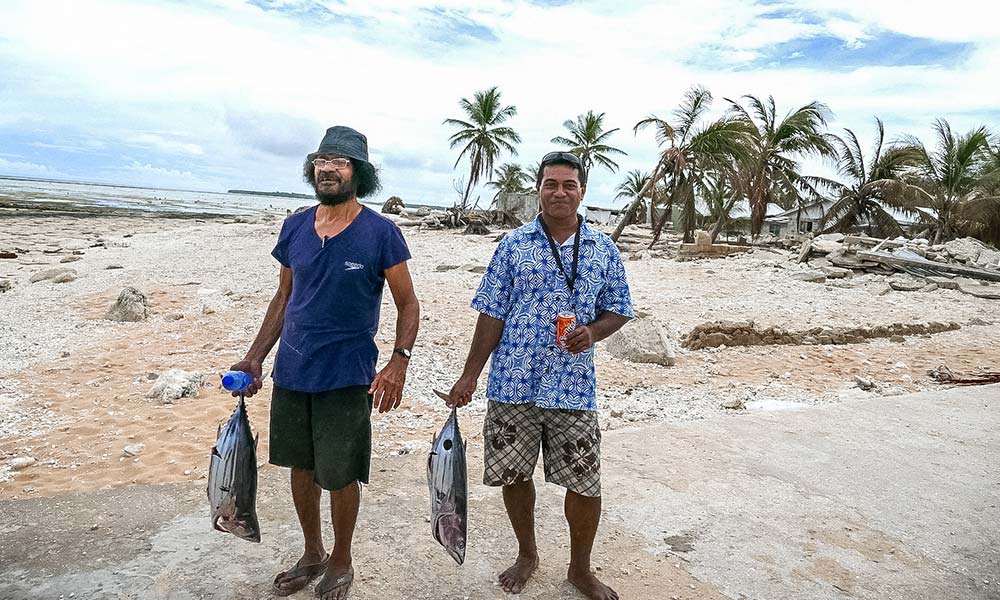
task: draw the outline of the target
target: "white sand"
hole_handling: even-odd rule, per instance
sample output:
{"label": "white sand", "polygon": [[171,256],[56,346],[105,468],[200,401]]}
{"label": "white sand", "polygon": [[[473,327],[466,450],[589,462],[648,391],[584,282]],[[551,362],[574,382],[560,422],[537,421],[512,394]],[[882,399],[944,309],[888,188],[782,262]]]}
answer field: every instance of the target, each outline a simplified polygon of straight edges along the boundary
{"label": "white sand", "polygon": [[[6,217],[0,250],[24,250],[16,260],[0,260],[0,277],[12,280],[14,289],[0,295],[0,466],[15,457],[34,456],[36,463],[16,472],[0,470],[0,499],[60,493],[135,482],[162,482],[203,477],[217,426],[232,410],[232,399],[220,391],[212,376],[199,396],[164,406],[144,397],[154,374],[173,368],[214,374],[241,358],[255,334],[277,282],[278,264],[269,256],[281,220],[248,224],[219,219],[205,222],[144,218]],[[957,321],[964,328],[930,337],[844,346],[790,346],[678,351],[677,367],[633,364],[612,358],[599,343],[597,357],[600,411],[606,427],[638,426],[651,421],[694,419],[721,412],[721,401],[737,397],[759,408],[824,403],[867,393],[855,388],[855,374],[876,379],[885,394],[933,387],[925,371],[944,362],[959,372],[1000,364],[995,316],[1000,303],[948,291],[878,294],[885,280],[871,275],[854,278],[844,288],[790,280],[796,266],[769,253],[764,260],[751,255],[713,261],[688,262],[654,259],[626,262],[636,308],[657,315],[677,336],[708,320],[748,320],[797,330],[817,326],[868,326],[898,322]],[[431,388],[448,389],[461,370],[477,315],[467,305],[482,275],[462,270],[436,271],[438,265],[486,264],[495,248],[494,236],[464,236],[456,232],[404,231],[414,257],[410,264],[423,316],[401,409],[374,419],[376,454],[421,452],[447,412]],[[101,318],[125,285],[135,286],[150,296],[151,318],[144,323],[112,323]],[[261,433],[261,463],[266,459],[269,386],[249,406],[253,427]],[[476,399],[461,415],[471,444],[480,438],[485,376]],[[395,310],[387,289],[378,341],[385,359],[393,341]],[[33,272],[52,267],[76,268],[78,279],[68,283],[28,282]],[[123,446],[146,444],[139,457],[125,457]],[[81,261],[59,263],[74,250],[83,252]],[[989,324],[965,325],[975,318]]]}

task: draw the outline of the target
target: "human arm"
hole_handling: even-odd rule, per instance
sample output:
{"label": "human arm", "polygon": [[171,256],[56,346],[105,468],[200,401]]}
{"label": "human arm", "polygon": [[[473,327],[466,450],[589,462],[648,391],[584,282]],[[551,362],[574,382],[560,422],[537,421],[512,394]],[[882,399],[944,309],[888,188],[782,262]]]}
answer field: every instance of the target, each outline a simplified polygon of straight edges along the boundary
{"label": "human arm", "polygon": [[477,386],[477,381],[490,355],[497,347],[502,337],[505,325],[504,321],[489,316],[481,313],[478,318],[473,338],[462,374],[456,383],[452,386],[447,404],[450,407],[462,407],[469,403]]}
{"label": "human arm", "polygon": [[[385,277],[391,291],[397,311],[395,348],[413,349],[419,325],[419,304],[414,292],[412,280],[405,260],[385,270]],[[368,392],[373,395],[373,406],[381,413],[397,408],[401,401],[409,359],[394,351],[388,362],[376,376]]]}
{"label": "human arm", "polygon": [[587,325],[578,326],[566,336],[565,349],[569,352],[575,354],[586,351],[598,341],[605,339],[626,324],[632,318],[610,311],[603,311],[596,320]]}
{"label": "human arm", "polygon": [[[230,367],[231,370],[243,371],[253,376],[253,381],[244,393],[246,397],[250,397],[257,393],[262,387],[262,364],[268,354],[280,337],[284,321],[285,310],[292,291],[292,270],[282,265],[279,275],[279,287],[270,302],[262,324],[250,348],[243,359]],[[234,392],[233,397],[239,394]]]}
{"label": "human arm", "polygon": [[633,310],[631,296],[623,261],[617,248],[610,240],[606,238],[605,243],[606,260],[605,281],[595,300],[595,309],[596,319],[584,326],[579,325],[566,336],[566,350],[574,354],[588,350],[598,341],[606,338],[618,330],[633,317]]}

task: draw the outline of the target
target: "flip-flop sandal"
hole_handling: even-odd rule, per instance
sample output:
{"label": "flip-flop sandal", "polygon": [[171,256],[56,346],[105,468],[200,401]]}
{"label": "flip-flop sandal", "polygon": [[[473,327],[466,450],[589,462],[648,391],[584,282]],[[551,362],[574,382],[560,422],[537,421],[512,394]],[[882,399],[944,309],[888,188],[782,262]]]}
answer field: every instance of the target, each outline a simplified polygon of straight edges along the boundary
{"label": "flip-flop sandal", "polygon": [[322,597],[345,585],[349,587],[352,585],[354,576],[354,571],[352,566],[348,572],[335,578],[326,588],[323,588],[323,584],[325,580],[320,582],[315,589],[315,593],[317,597]]}
{"label": "flip-flop sandal", "polygon": [[[287,596],[293,594],[309,585],[312,581],[324,573],[327,567],[327,560],[330,558],[328,553],[322,562],[313,564],[299,566],[298,561],[292,569],[279,573],[275,578],[273,582],[273,591],[275,595],[282,596]],[[290,582],[297,579],[301,580],[300,583],[291,584]]]}

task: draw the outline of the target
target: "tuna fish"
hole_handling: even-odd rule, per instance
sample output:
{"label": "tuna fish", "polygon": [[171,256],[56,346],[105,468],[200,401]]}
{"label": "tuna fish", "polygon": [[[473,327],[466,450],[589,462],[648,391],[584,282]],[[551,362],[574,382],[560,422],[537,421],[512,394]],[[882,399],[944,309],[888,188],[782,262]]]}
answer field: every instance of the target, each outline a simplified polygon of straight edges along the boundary
{"label": "tuna fish", "polygon": [[[430,494],[432,534],[435,540],[441,544],[459,565],[463,564],[465,557],[467,534],[467,479],[466,446],[462,439],[457,418],[457,410],[453,408],[450,415],[439,434],[432,439],[432,446],[427,465],[427,475]],[[447,400],[447,395],[435,390],[436,395]]]}
{"label": "tuna fish", "polygon": [[246,411],[244,398],[241,394],[236,408],[227,423],[219,429],[216,443],[211,452],[207,491],[210,504],[213,529],[231,533],[240,538],[254,542],[260,542],[260,530],[255,508],[257,485],[257,473],[256,456],[257,438],[253,437]]}

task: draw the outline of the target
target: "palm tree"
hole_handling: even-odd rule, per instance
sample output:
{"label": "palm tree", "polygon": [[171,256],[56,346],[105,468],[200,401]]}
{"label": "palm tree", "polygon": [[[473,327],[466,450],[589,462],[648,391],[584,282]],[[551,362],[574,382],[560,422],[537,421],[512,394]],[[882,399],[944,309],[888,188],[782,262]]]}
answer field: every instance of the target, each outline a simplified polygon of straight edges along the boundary
{"label": "palm tree", "polygon": [[715,178],[706,179],[704,185],[700,186],[701,195],[708,209],[708,221],[711,225],[710,230],[710,238],[713,245],[722,231],[729,231],[734,223],[734,213],[743,211],[735,207],[742,197],[728,176],[722,175]]}
{"label": "palm tree", "polygon": [[838,199],[827,211],[820,225],[820,229],[825,232],[848,232],[863,225],[869,234],[885,238],[895,237],[905,234],[893,215],[886,210],[886,206],[914,213],[912,209],[907,209],[907,198],[914,199],[920,196],[920,190],[904,180],[904,175],[918,163],[919,155],[912,147],[900,146],[884,147],[885,137],[884,126],[881,120],[876,118],[877,136],[872,155],[867,164],[858,139],[853,130],[845,129],[846,137],[835,137],[834,142],[838,152],[838,173],[850,182],[846,184],[824,179],[823,184],[835,193]]}
{"label": "palm tree", "polygon": [[537,187],[537,182],[539,178],[540,172],[540,161],[537,161],[527,166],[526,172],[529,176],[533,186]]}
{"label": "palm tree", "polygon": [[[628,172],[625,179],[615,188],[616,194],[614,197],[615,200],[626,198],[633,198],[639,195],[642,190],[646,189],[651,175],[647,172],[643,173],[637,169]],[[647,195],[649,190],[646,190]]]}
{"label": "palm tree", "polygon": [[[615,188],[616,195],[614,196],[614,200],[629,198],[646,198],[651,195],[655,195],[655,190],[647,185],[650,179],[650,175],[648,172],[644,173],[637,169],[628,172],[625,179]],[[629,214],[624,216],[627,218],[632,215]]]}
{"label": "palm tree", "polygon": [[491,203],[491,206],[495,205],[500,195],[507,193],[522,193],[529,192],[530,188],[528,185],[531,180],[530,175],[523,170],[521,166],[513,163],[505,163],[494,170],[494,179],[486,184],[489,187],[498,190]]}
{"label": "palm tree", "polygon": [[562,125],[569,130],[569,138],[558,136],[553,138],[550,142],[570,146],[569,151],[579,156],[587,174],[595,163],[603,166],[613,172],[620,167],[611,159],[611,155],[626,156],[625,152],[606,144],[609,138],[619,128],[603,131],[603,122],[606,113],[596,114],[591,110],[584,114],[578,115],[576,121],[567,120]]}
{"label": "palm tree", "polygon": [[[664,191],[668,206],[681,206],[685,242],[691,242],[696,224],[695,185],[714,174],[732,172],[734,165],[744,162],[748,157],[750,131],[743,122],[730,116],[699,126],[713,99],[711,94],[705,87],[695,86],[686,92],[680,106],[674,111],[675,121],[670,122],[654,115],[640,121],[634,126],[634,132],[649,126],[655,127],[658,145],[664,146],[646,188],[662,180],[666,183]],[[648,190],[643,189],[627,212],[626,217],[631,214]],[[666,220],[665,216],[655,228],[653,244],[657,241]],[[624,226],[626,219],[622,219],[611,238],[617,240]]]}
{"label": "palm tree", "polygon": [[773,96],[769,96],[767,104],[753,95],[744,96],[753,114],[737,102],[727,99],[730,105],[729,114],[752,132],[753,146],[750,160],[745,166],[741,178],[751,209],[751,235],[759,235],[769,205],[780,203],[786,208],[802,202],[803,193],[816,194],[809,182],[800,175],[793,155],[831,157],[835,155],[833,140],[824,130],[831,113],[827,106],[814,100],[778,120]]}
{"label": "palm tree", "polygon": [[515,106],[502,106],[501,101],[501,94],[496,86],[487,90],[475,92],[473,102],[463,97],[459,103],[468,120],[448,118],[443,123],[460,129],[449,138],[451,148],[463,146],[455,164],[456,168],[464,156],[468,155],[470,163],[470,175],[462,199],[462,209],[467,206],[470,191],[478,182],[483,175],[492,172],[495,162],[504,151],[516,156],[515,144],[521,141],[520,137],[511,127],[501,125],[518,112]]}
{"label": "palm tree", "polygon": [[950,240],[963,235],[970,235],[995,243],[1000,243],[1000,195],[995,185],[989,131],[983,126],[962,135],[955,135],[947,121],[938,119],[934,126],[938,146],[930,151],[918,138],[909,136],[904,139],[918,157],[914,182],[923,192],[922,198],[909,200],[909,208],[925,208],[919,211],[925,228],[935,244]]}

